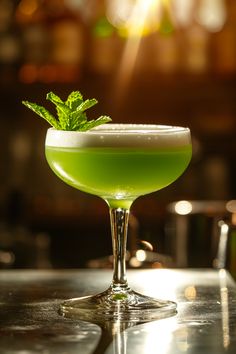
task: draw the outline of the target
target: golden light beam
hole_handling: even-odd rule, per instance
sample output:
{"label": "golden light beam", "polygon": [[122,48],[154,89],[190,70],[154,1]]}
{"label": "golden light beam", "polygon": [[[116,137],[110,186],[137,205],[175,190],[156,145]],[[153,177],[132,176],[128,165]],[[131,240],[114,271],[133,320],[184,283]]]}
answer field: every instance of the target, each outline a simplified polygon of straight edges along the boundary
{"label": "golden light beam", "polygon": [[160,12],[161,5],[166,6],[170,0],[137,0],[133,7],[132,11],[127,21],[126,32],[127,30],[127,37],[125,45],[123,52],[116,82],[116,90],[118,103],[122,101],[127,92],[128,87],[132,77],[137,59],[143,34],[144,34],[148,25],[148,21],[153,18],[153,11],[156,11],[155,15],[156,17],[156,30],[158,27],[158,15]]}

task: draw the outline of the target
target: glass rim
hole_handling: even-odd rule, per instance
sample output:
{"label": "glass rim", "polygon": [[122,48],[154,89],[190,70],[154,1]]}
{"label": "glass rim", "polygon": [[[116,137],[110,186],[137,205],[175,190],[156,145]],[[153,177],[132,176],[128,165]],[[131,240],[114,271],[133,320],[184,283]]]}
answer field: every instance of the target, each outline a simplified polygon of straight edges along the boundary
{"label": "glass rim", "polygon": [[83,134],[81,135],[88,134],[95,135],[102,132],[104,134],[113,134],[111,133],[118,134],[138,134],[136,133],[145,134],[150,133],[159,134],[184,132],[190,132],[190,129],[188,127],[173,125],[155,124],[121,123],[109,123],[107,124],[103,124],[89,130],[85,131],[81,131],[63,130],[57,129],[52,127],[48,128],[48,131],[54,131],[61,134],[69,135],[70,134]]}

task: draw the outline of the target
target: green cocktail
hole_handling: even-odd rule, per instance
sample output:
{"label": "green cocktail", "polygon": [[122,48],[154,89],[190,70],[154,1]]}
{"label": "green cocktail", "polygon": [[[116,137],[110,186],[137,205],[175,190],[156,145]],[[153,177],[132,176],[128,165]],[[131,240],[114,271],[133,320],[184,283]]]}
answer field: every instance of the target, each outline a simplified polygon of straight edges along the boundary
{"label": "green cocktail", "polygon": [[191,158],[191,140],[189,128],[154,125],[110,124],[105,124],[86,132],[77,132],[49,129],[46,138],[46,157],[51,168],[64,182],[82,191],[99,196],[107,202],[110,208],[111,225],[113,242],[114,260],[114,268],[113,281],[111,287],[101,294],[80,299],[67,300],[62,306],[62,312],[66,315],[79,314],[83,313],[85,317],[92,313],[97,318],[118,318],[123,320],[144,321],[162,316],[175,310],[176,304],[170,301],[156,300],[133,292],[128,286],[125,269],[125,261],[126,239],[129,210],[132,203],[137,197],[162,189],[176,180],[186,168]]}
{"label": "green cocktail", "polygon": [[120,148],[116,147],[74,148],[68,148],[46,147],[46,153],[47,159],[53,171],[65,182],[72,186],[85,192],[99,196],[108,201],[110,205],[114,204],[120,207],[122,202],[122,206],[127,205],[139,196],[144,195],[159,190],[173,182],[182,173],[189,161],[191,153],[191,145],[186,146],[161,148],[157,150],[153,148]]}

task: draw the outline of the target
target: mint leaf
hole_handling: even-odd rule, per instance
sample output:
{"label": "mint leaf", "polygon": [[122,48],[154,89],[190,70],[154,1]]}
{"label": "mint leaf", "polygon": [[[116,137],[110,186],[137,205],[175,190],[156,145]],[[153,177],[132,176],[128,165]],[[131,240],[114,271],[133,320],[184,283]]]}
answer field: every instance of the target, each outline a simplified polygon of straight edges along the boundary
{"label": "mint leaf", "polygon": [[87,117],[85,113],[81,113],[77,111],[75,111],[70,114],[70,130],[81,130],[77,128],[80,127],[82,123],[86,123],[87,121]]}
{"label": "mint leaf", "polygon": [[102,116],[95,120],[86,121],[80,125],[80,130],[82,131],[86,131],[96,127],[97,126],[107,123],[111,121],[111,118],[107,116]]}
{"label": "mint leaf", "polygon": [[71,92],[67,99],[65,103],[70,109],[75,110],[76,110],[77,107],[83,102],[83,98],[82,94],[78,91],[75,91]]}
{"label": "mint leaf", "polygon": [[49,92],[48,94],[47,92],[46,99],[51,101],[52,102],[56,105],[58,104],[56,103],[64,103],[59,96],[58,96],[54,93],[53,92]]}
{"label": "mint leaf", "polygon": [[102,116],[95,120],[85,121],[84,121],[79,124],[79,130],[82,131],[86,131],[96,127],[102,124],[109,123],[107,122],[111,121],[111,118],[106,116]]}
{"label": "mint leaf", "polygon": [[51,102],[55,104],[58,116],[59,121],[60,123],[61,129],[66,130],[68,129],[69,131],[69,116],[71,112],[70,108],[61,100],[59,96],[58,96],[52,92],[49,92],[46,97],[46,99],[51,101]]}
{"label": "mint leaf", "polygon": [[45,98],[50,101],[55,105],[57,114],[57,119],[48,111],[43,107],[36,104],[26,101],[21,101],[24,105],[46,120],[56,129],[60,130],[77,131],[86,131],[91,129],[99,125],[104,124],[112,120],[107,116],[102,116],[97,119],[88,121],[85,111],[94,106],[98,102],[95,98],[83,100],[82,94],[78,91],[72,91],[65,102],[58,96],[54,92],[49,92]]}
{"label": "mint leaf", "polygon": [[51,125],[56,129],[61,129],[60,124],[54,116],[46,109],[44,107],[28,101],[22,101],[23,104],[44,119]]}
{"label": "mint leaf", "polygon": [[95,105],[95,103],[96,105],[98,101],[95,99],[87,99],[87,100],[83,102],[77,107],[77,111],[79,112],[83,112],[88,109]]}

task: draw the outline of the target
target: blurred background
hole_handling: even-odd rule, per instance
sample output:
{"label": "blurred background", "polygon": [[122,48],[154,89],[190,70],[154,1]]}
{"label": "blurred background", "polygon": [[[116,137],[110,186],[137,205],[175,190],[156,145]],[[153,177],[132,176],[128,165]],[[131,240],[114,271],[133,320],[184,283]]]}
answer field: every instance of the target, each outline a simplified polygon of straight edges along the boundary
{"label": "blurred background", "polygon": [[[65,99],[72,90],[81,90],[85,98],[97,97],[99,103],[91,113],[90,119],[102,114],[111,115],[113,122],[148,123],[183,125],[191,128],[193,139],[193,158],[188,170],[171,186],[159,192],[140,198],[133,204],[130,225],[128,248],[130,267],[212,266],[216,255],[222,219],[230,220],[232,230],[230,237],[231,267],[235,264],[234,209],[231,202],[236,195],[236,0],[0,0],[0,145],[0,268],[38,268],[111,267],[111,241],[109,235],[110,230],[107,206],[98,198],[77,191],[61,182],[49,169],[44,156],[44,140],[48,124],[21,105],[22,99],[49,106],[45,99],[46,93],[52,90]],[[179,200],[188,202],[176,205]]]}

